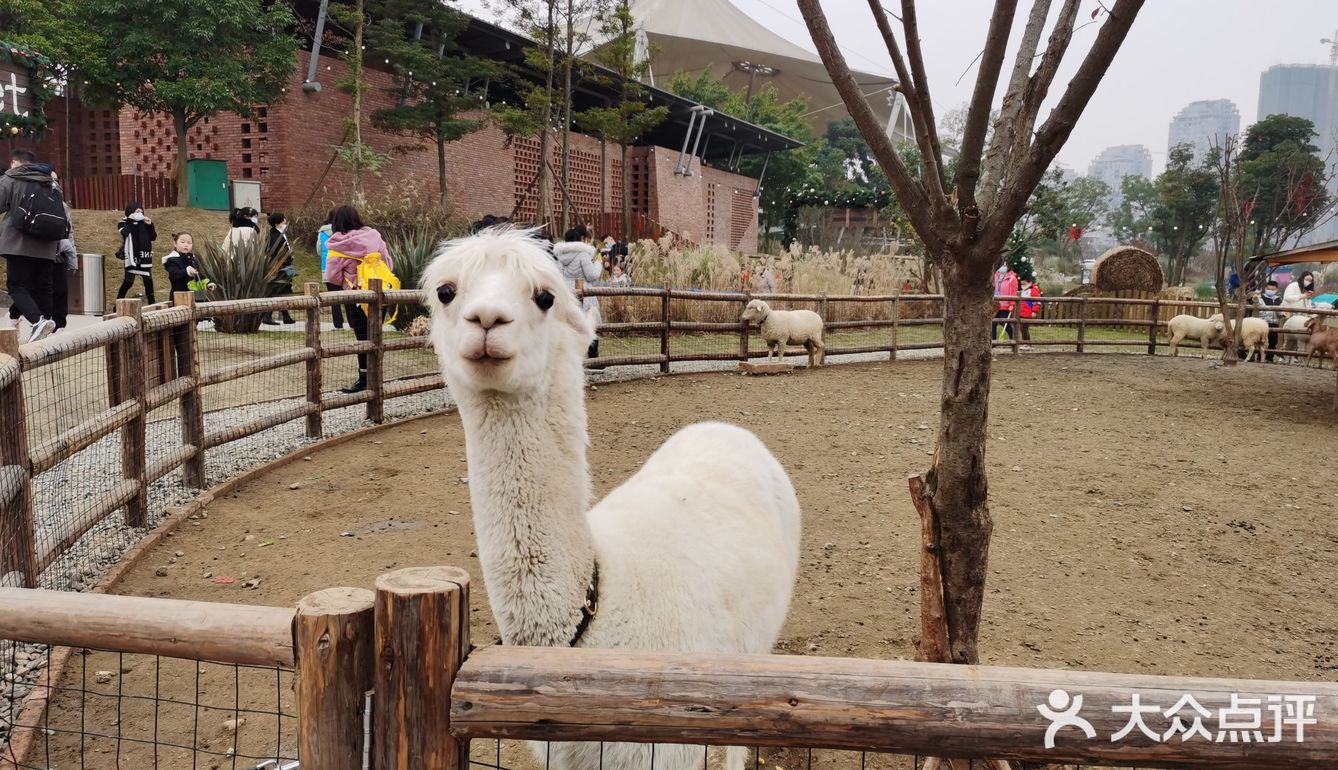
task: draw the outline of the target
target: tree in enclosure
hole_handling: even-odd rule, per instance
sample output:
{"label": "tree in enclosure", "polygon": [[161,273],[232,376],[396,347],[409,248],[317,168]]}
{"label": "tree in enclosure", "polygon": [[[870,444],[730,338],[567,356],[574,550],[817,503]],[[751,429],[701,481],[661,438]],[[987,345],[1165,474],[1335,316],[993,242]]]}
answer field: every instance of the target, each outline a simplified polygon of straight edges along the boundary
{"label": "tree in enclosure", "polygon": [[[918,657],[932,661],[976,663],[979,659],[977,644],[992,528],[985,465],[991,362],[990,325],[994,309],[991,274],[1004,258],[1005,245],[1036,189],[1095,92],[1143,4],[1142,0],[1114,0],[1095,11],[1105,17],[1072,77],[1043,122],[1037,119],[1073,37],[1080,0],[1063,0],[1052,24],[1048,24],[1052,0],[1035,0],[1017,40],[1017,53],[1009,72],[1003,78],[1006,51],[1018,7],[1017,0],[995,0],[963,129],[955,172],[946,174],[943,150],[930,93],[915,1],[902,0],[895,18],[880,0],[869,0],[870,12],[888,51],[909,110],[924,169],[918,180],[903,161],[850,71],[819,0],[798,0],[799,7],[827,70],[925,248],[943,275],[944,369],[937,448],[929,472],[911,479],[911,497],[922,517],[922,626]],[[998,117],[990,121],[1001,78],[1005,81]]]}
{"label": "tree in enclosure", "polygon": [[630,176],[628,164],[628,146],[667,118],[668,107],[651,107],[645,100],[645,90],[638,81],[649,72],[650,58],[637,60],[637,28],[627,0],[622,0],[612,12],[602,20],[600,31],[605,41],[592,54],[593,59],[612,73],[615,83],[605,83],[619,90],[618,102],[605,107],[590,108],[576,114],[575,119],[578,125],[604,140],[616,143],[620,146],[622,195],[620,202],[624,238],[631,238],[630,215]]}
{"label": "tree in enclosure", "polygon": [[291,8],[285,3],[260,4],[254,0],[158,0],[150,5],[134,0],[66,0],[67,9],[80,25],[95,31],[101,43],[82,49],[82,60],[76,63],[89,101],[124,104],[144,112],[170,114],[175,132],[178,205],[188,205],[187,161],[189,157],[188,131],[200,121],[219,112],[231,112],[250,119],[257,109],[279,100],[296,64],[297,39],[289,33],[295,21]]}
{"label": "tree in enclosure", "polygon": [[394,75],[393,95],[397,105],[377,110],[372,116],[372,124],[384,131],[430,140],[436,146],[439,203],[443,208],[447,202],[446,145],[484,126],[488,84],[505,76],[504,69],[492,61],[464,53],[457,44],[457,37],[468,24],[468,17],[445,3],[424,3],[419,0],[374,0],[367,35],[369,49],[388,61]]}
{"label": "tree in enclosure", "polygon": [[1126,177],[1122,185],[1123,201],[1111,217],[1112,229],[1122,244],[1137,240],[1147,242],[1163,257],[1169,285],[1184,285],[1187,266],[1199,253],[1211,235],[1216,216],[1219,188],[1215,167],[1216,148],[1199,164],[1195,165],[1192,145],[1182,145],[1171,148],[1166,169],[1152,181],[1136,176]]}

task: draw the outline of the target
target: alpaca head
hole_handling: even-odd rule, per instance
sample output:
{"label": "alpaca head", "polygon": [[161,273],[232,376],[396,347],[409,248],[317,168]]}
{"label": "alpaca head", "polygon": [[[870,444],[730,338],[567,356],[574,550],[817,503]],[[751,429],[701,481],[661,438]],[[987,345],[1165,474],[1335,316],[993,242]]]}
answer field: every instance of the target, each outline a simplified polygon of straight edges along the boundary
{"label": "alpaca head", "polygon": [[556,262],[529,230],[493,229],[445,244],[425,271],[422,285],[432,314],[431,339],[448,386],[455,393],[469,391],[524,395],[542,386],[550,369],[579,366],[594,329],[571,290],[565,286]]}
{"label": "alpaca head", "polygon": [[765,301],[755,299],[748,302],[740,317],[741,320],[747,323],[762,323],[770,312],[770,308]]}

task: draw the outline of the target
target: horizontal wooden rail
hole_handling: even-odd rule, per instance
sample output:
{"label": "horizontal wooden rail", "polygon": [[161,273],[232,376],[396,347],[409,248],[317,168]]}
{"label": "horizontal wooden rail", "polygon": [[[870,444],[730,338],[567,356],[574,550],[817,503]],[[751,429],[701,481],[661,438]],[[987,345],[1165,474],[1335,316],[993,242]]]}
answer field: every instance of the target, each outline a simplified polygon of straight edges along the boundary
{"label": "horizontal wooden rail", "polygon": [[682,321],[671,321],[669,327],[670,331],[693,332],[713,332],[736,333],[741,332],[741,324],[737,322],[704,322]]}
{"label": "horizontal wooden rail", "polygon": [[98,414],[46,441],[32,447],[29,453],[34,475],[42,473],[126,425],[140,415],[140,405],[134,401],[128,401]]}
{"label": "horizontal wooden rail", "polygon": [[188,375],[175,378],[148,391],[145,395],[145,410],[150,411],[179,398],[194,389],[197,385],[196,378]]}
{"label": "horizontal wooden rail", "polygon": [[336,393],[322,396],[320,407],[322,412],[353,406],[371,401],[375,395],[368,389],[353,393]]}
{"label": "horizontal wooden rail", "polygon": [[223,316],[256,315],[285,310],[302,310],[318,307],[317,301],[311,297],[300,295],[283,297],[245,299],[207,302],[196,306],[195,315],[200,318],[213,318]]}
{"label": "horizontal wooden rail", "polygon": [[145,331],[149,332],[193,323],[196,318],[194,308],[186,306],[179,306],[150,312],[146,308],[141,312]]}
{"label": "horizontal wooden rail", "polygon": [[396,398],[444,388],[444,382],[441,374],[433,374],[418,377],[389,381],[383,385],[383,398]]}
{"label": "horizontal wooden rail", "polygon": [[658,364],[666,362],[667,358],[662,354],[645,354],[641,355],[603,356],[585,360],[585,368],[595,368],[622,365],[635,365]]}
{"label": "horizontal wooden rail", "polygon": [[395,338],[383,340],[382,347],[386,352],[405,350],[410,350],[430,348],[430,338],[426,336],[401,336]]}
{"label": "horizontal wooden rail", "polygon": [[321,355],[323,359],[374,352],[375,344],[369,341],[348,341],[321,345]]}
{"label": "horizontal wooden rail", "polygon": [[44,541],[38,551],[37,565],[39,571],[49,566],[86,533],[104,519],[124,506],[140,492],[140,484],[137,479],[127,478],[116,483],[107,491],[98,496],[90,508],[78,514],[77,518],[67,519],[59,522],[57,528],[62,534],[54,540]]}
{"label": "horizontal wooden rail", "polygon": [[847,329],[881,328],[904,325],[905,321],[889,319],[869,319],[867,320],[831,321],[824,323],[824,331]]}
{"label": "horizontal wooden rail", "polygon": [[[798,656],[680,654],[607,650],[494,646],[474,651],[457,673],[451,699],[451,732],[463,739],[525,739],[545,741],[621,741],[843,749],[966,758],[997,758],[1037,762],[1179,768],[1338,768],[1338,684],[1189,678]],[[1276,743],[1220,742],[1198,739],[1152,742],[1137,731],[1119,741],[1110,740],[1130,719],[1112,708],[1128,707],[1137,693],[1142,703],[1168,709],[1187,693],[1212,714],[1231,705],[1232,693],[1265,704],[1269,696],[1312,697],[1314,722],[1305,725],[1302,743],[1291,729]],[[1052,750],[1044,746],[1051,721],[1041,714],[1057,691],[1067,693],[1056,711],[1064,711],[1070,698],[1083,697],[1078,713],[1096,732],[1091,740],[1073,726],[1056,731]],[[1265,732],[1273,733],[1269,712],[1264,709]],[[1161,714],[1145,718],[1165,730]]]}
{"label": "horizontal wooden rail", "polygon": [[420,289],[402,289],[398,290],[388,290],[384,291],[384,303],[388,304],[405,305],[424,305],[426,302],[426,292]]}
{"label": "horizontal wooden rail", "polygon": [[[344,304],[360,303],[369,303],[375,299],[375,293],[370,291],[359,291],[348,290],[335,292],[326,292],[319,295],[319,302],[322,307]],[[210,305],[206,303],[200,306],[207,309]]]}
{"label": "horizontal wooden rail", "polygon": [[280,425],[318,411],[318,405],[310,403],[300,403],[286,409],[280,410],[248,422],[232,426],[206,435],[204,441],[204,449],[210,449]]}
{"label": "horizontal wooden rail", "polygon": [[651,322],[622,322],[602,324],[598,327],[598,334],[602,336],[614,334],[622,332],[657,332],[661,330],[662,326],[661,322],[655,321]]}
{"label": "horizontal wooden rail", "polygon": [[[651,287],[628,287],[594,286],[588,286],[581,292],[582,296],[600,297],[611,296],[645,296],[660,297],[664,295],[664,289]],[[743,295],[739,294],[736,298]]]}
{"label": "horizontal wooden rail", "polygon": [[183,445],[167,451],[161,456],[147,466],[146,474],[147,482],[151,484],[170,473],[195,455],[196,447],[192,445]]}
{"label": "horizontal wooden rail", "polygon": [[200,377],[202,386],[214,385],[273,370],[306,362],[317,355],[316,351],[305,347],[262,358],[246,361],[211,371],[207,371]]}
{"label": "horizontal wooden rail", "polygon": [[50,365],[86,352],[103,349],[110,343],[126,339],[136,334],[137,324],[133,319],[117,317],[108,321],[91,325],[82,329],[60,334],[43,341],[39,344],[27,344],[20,347],[23,369],[30,370],[37,367]]}
{"label": "horizontal wooden rail", "polygon": [[5,638],[32,643],[164,656],[226,664],[289,667],[294,666],[293,609],[152,598],[0,587],[0,622]]}
{"label": "horizontal wooden rail", "polygon": [[[826,356],[839,355],[849,355],[875,353],[884,353],[889,352],[893,349],[891,345],[872,345],[868,346],[834,347],[827,348],[825,352]],[[795,355],[802,355],[806,354],[803,349],[799,349],[799,352]]]}
{"label": "horizontal wooden rail", "polygon": [[[667,357],[670,362],[693,361],[719,361],[740,360],[740,352],[734,351],[732,352],[714,352],[700,353],[672,354]],[[759,352],[758,356],[765,355],[765,352]]]}
{"label": "horizontal wooden rail", "polygon": [[6,388],[20,378],[22,370],[17,359],[6,354],[0,354],[0,389]]}

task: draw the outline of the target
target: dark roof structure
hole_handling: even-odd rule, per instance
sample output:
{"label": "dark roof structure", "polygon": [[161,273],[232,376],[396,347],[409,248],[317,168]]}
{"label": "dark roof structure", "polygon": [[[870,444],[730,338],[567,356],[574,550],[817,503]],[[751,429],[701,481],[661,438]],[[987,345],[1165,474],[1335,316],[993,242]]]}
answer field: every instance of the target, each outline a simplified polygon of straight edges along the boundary
{"label": "dark roof structure", "polygon": [[[708,110],[694,101],[642,83],[641,89],[646,102],[652,106],[663,106],[669,109],[668,119],[636,141],[637,145],[651,145],[680,150],[688,143],[687,150],[714,164],[725,164],[742,156],[761,154],[792,149],[803,146],[802,142],[732,116]],[[528,37],[471,16],[469,24],[460,34],[456,42],[465,52],[508,64],[522,77],[538,82],[544,81],[541,74],[526,64],[524,52],[539,45]],[[605,68],[583,61],[581,66],[598,77],[584,79],[574,87],[574,109],[578,111],[592,107],[606,107],[617,103],[621,97],[618,88],[597,82],[617,83],[618,76]],[[489,83],[488,100],[517,103],[519,96],[508,83]],[[294,0],[294,9],[305,20],[316,20],[320,5],[319,0]],[[376,68],[375,62],[369,61],[366,66]]]}

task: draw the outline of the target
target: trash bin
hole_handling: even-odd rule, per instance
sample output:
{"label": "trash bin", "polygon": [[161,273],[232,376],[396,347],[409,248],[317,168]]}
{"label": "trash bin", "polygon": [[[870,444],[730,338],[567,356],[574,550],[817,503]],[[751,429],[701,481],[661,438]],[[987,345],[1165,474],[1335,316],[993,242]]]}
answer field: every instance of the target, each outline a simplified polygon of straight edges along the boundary
{"label": "trash bin", "polygon": [[80,253],[78,270],[75,276],[66,275],[70,283],[68,295],[68,311],[73,314],[100,316],[105,313],[106,304],[105,299],[106,295],[104,265],[104,256],[100,254]]}

